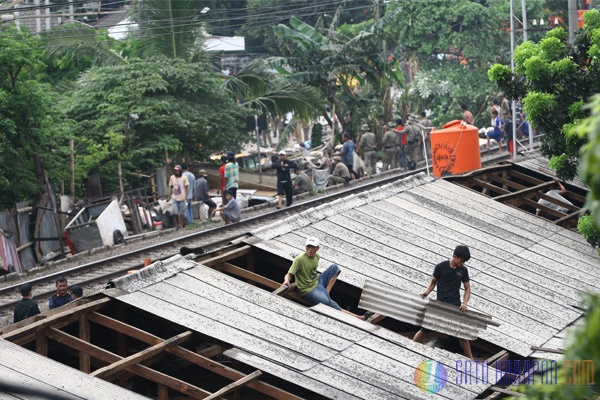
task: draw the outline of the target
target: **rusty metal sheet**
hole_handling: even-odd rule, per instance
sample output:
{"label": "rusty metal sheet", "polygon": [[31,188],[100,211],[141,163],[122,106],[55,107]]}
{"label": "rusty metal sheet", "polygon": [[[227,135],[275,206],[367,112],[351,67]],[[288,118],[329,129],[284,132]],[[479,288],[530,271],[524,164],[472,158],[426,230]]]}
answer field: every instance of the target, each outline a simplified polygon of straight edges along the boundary
{"label": "rusty metal sheet", "polygon": [[[94,399],[103,400],[126,399],[146,399],[148,398],[100,379],[95,378],[61,363],[48,358],[5,340],[0,340],[0,352],[2,359],[0,366],[0,382],[21,384],[28,388],[33,388],[48,391],[46,398],[53,398],[60,395],[72,399]],[[18,399],[37,399],[41,397],[37,396],[19,394]],[[5,398],[0,388],[0,397]]]}
{"label": "rusty metal sheet", "polygon": [[[18,247],[31,242],[30,237],[31,237],[30,228],[31,211],[26,213],[21,213],[16,216],[18,225],[19,239]],[[21,261],[21,264],[24,270],[28,270],[36,266],[36,261],[35,254],[33,246],[22,249],[19,253],[19,257]],[[30,202],[26,201],[15,204],[18,210],[30,206]]]}
{"label": "rusty metal sheet", "polygon": [[[261,339],[266,342],[273,343],[282,346],[296,354],[315,360],[322,361],[334,355],[336,351],[326,346],[283,329],[279,325],[280,321],[276,318],[270,321],[264,321],[255,316],[236,311],[232,308],[217,303],[208,298],[202,297],[187,290],[174,286],[170,282],[178,279],[181,283],[181,278],[174,277],[168,280],[143,289],[144,293],[163,301],[167,301],[182,310],[192,311],[196,317],[204,320],[208,319],[220,325],[221,332],[227,330],[240,332]],[[231,343],[239,347],[244,348],[240,343]]]}
{"label": "rusty metal sheet", "polygon": [[[303,371],[309,369],[318,362],[277,343],[271,342],[222,323],[211,318],[206,317],[178,304],[173,304],[164,299],[155,297],[142,292],[137,292],[119,297],[115,300],[128,304],[195,331],[255,354],[259,354],[263,357],[274,362],[286,365],[298,371]],[[167,300],[172,300],[174,296],[169,296]],[[188,304],[187,308],[193,306]]]}
{"label": "rusty metal sheet", "polygon": [[327,398],[333,399],[354,400],[361,400],[348,391],[341,390],[333,387],[316,379],[311,378],[303,374],[272,362],[261,357],[242,350],[237,348],[233,348],[223,352],[226,356],[270,374],[297,385]]}

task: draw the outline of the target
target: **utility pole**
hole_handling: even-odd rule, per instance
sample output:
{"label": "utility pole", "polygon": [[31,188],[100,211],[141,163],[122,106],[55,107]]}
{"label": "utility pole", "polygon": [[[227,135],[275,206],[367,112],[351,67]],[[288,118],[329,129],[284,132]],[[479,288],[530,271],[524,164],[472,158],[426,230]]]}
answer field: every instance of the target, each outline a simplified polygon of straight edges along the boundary
{"label": "utility pole", "polygon": [[574,38],[575,32],[578,28],[578,19],[577,4],[577,0],[568,0],[568,13],[569,35],[569,43],[572,44],[574,43]]}

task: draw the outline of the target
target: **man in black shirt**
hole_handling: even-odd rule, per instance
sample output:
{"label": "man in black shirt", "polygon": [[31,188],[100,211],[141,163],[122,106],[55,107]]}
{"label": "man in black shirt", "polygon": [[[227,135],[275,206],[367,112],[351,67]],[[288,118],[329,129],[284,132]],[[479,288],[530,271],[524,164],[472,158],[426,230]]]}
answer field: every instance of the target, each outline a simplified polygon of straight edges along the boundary
{"label": "man in black shirt", "polygon": [[286,159],[287,155],[284,149],[279,152],[279,159],[272,164],[272,168],[277,170],[277,184],[278,204],[277,209],[281,208],[283,201],[283,196],[286,195],[286,207],[292,205],[293,193],[292,181],[290,172],[296,168],[296,164]]}
{"label": "man in black shirt", "polygon": [[[470,259],[470,252],[468,247],[460,245],[455,248],[452,259],[440,263],[435,266],[432,278],[428,286],[425,291],[420,294],[425,299],[437,285],[437,300],[459,307],[460,311],[464,313],[467,309],[467,305],[470,298],[470,280],[467,267],[463,264]],[[459,338],[460,345],[467,357],[473,360],[470,343],[468,340]],[[431,331],[422,327],[416,334],[413,339],[414,341],[421,342],[426,334]],[[465,291],[463,301],[460,301],[460,290],[461,282],[464,286]]]}
{"label": "man in black shirt", "polygon": [[40,314],[40,311],[37,303],[31,299],[32,295],[32,287],[30,283],[25,283],[19,287],[22,298],[16,305],[14,311],[14,323],[21,321],[35,315]]}

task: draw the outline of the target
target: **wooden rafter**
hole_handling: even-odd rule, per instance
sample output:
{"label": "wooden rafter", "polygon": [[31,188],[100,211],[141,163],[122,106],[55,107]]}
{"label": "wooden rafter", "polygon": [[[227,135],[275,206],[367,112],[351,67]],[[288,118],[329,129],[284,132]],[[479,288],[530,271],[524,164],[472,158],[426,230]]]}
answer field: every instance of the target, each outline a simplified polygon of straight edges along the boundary
{"label": "wooden rafter", "polygon": [[122,359],[103,368],[101,368],[91,373],[90,375],[107,380],[115,374],[120,372],[130,366],[141,363],[163,352],[168,348],[185,342],[190,339],[192,335],[192,331],[188,331],[170,338],[130,356]]}
{"label": "wooden rafter", "polygon": [[217,400],[222,398],[228,394],[238,389],[247,385],[251,382],[257,379],[263,374],[258,370],[250,374],[239,380],[228,385],[205,399],[206,400]]}
{"label": "wooden rafter", "polygon": [[[210,395],[211,393],[188,383],[152,369],[144,365],[136,364],[125,367],[124,369],[141,377],[196,399],[203,399]],[[89,343],[55,328],[48,328],[45,332],[47,337],[73,349],[80,351],[87,352],[91,357],[109,364],[116,363],[124,358],[104,349]]]}
{"label": "wooden rafter", "polygon": [[[193,352],[180,346],[168,347],[165,351],[182,359],[233,381],[237,381],[244,378],[246,375],[232,368],[228,367],[209,358],[214,355],[222,353],[224,349],[220,346],[213,346],[198,353]],[[93,313],[89,315],[89,320],[109,328],[123,333],[133,338],[152,345],[157,344],[164,340],[135,327],[98,313]],[[255,380],[247,384],[248,387],[278,400],[302,400],[302,398],[264,382]]]}
{"label": "wooden rafter", "polygon": [[211,258],[207,260],[197,261],[204,265],[212,267],[221,263],[229,261],[238,258],[242,257],[251,252],[252,246],[246,245],[241,247],[217,256]]}

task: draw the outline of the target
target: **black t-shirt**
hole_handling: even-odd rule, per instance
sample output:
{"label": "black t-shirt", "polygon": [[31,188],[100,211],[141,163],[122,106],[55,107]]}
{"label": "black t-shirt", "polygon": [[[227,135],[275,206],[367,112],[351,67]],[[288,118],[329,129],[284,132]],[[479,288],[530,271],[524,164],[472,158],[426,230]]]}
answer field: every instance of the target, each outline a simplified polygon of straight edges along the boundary
{"label": "black t-shirt", "polygon": [[461,282],[469,282],[470,279],[467,268],[464,266],[454,269],[450,268],[450,261],[448,260],[436,265],[434,270],[433,275],[437,280],[437,300],[458,306],[461,306],[460,291]]}
{"label": "black t-shirt", "polygon": [[[287,160],[287,159],[283,161],[279,159],[272,164],[272,168],[277,169],[277,175],[278,181],[283,182],[291,180],[291,176],[290,171],[295,170],[296,164],[292,161]],[[282,165],[286,164],[289,166],[285,167]]]}
{"label": "black t-shirt", "polygon": [[14,311],[14,323],[21,321],[32,316],[40,314],[39,308],[36,302],[28,298],[24,298],[16,304]]}

